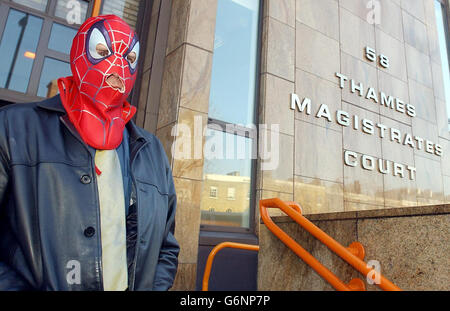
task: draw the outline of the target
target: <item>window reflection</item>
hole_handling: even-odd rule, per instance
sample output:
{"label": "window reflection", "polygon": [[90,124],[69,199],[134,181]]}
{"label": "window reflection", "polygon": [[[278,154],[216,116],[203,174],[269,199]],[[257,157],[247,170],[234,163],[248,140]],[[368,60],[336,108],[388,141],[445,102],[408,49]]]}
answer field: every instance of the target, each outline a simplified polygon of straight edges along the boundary
{"label": "window reflection", "polygon": [[88,9],[89,4],[88,1],[78,0],[58,0],[56,4],[55,11],[55,16],[64,19],[69,24],[75,24],[79,25],[83,23],[87,17]]}
{"label": "window reflection", "polygon": [[43,22],[42,19],[26,13],[11,9],[9,13],[6,25],[0,45],[0,87],[24,93],[28,90],[27,89],[32,68],[36,55],[36,50],[38,43]]}
{"label": "window reflection", "polygon": [[215,35],[212,74],[210,98],[209,116],[214,119],[236,124],[248,125],[254,123],[254,109],[256,78],[258,26],[259,12],[259,0],[219,0],[218,4]]}
{"label": "window reflection", "polygon": [[141,0],[109,0],[103,2],[102,15],[112,14],[116,15],[120,17],[125,21],[133,28],[135,28],[137,24],[138,13]]}
{"label": "window reflection", "polygon": [[71,72],[69,63],[46,57],[44,61],[44,65],[40,79],[38,93],[37,95],[41,97],[52,97],[58,94],[59,92],[57,85],[57,79],[61,77],[66,77],[71,75]]}
{"label": "window reflection", "polygon": [[65,54],[70,54],[71,44],[77,32],[77,30],[57,23],[53,23],[50,37],[48,45],[48,48]]}
{"label": "window reflection", "polygon": [[46,9],[48,0],[13,0],[11,1],[31,8],[41,11],[45,11]]}
{"label": "window reflection", "polygon": [[442,64],[443,75],[444,85],[447,107],[448,118],[449,130],[450,128],[450,70],[449,61],[448,40],[449,40],[448,35],[446,31],[446,23],[447,17],[444,6],[439,0],[435,0],[435,12],[437,20],[437,25],[440,47],[441,60]]}
{"label": "window reflection", "polygon": [[206,135],[205,151],[204,180],[203,191],[201,201],[201,221],[202,225],[206,225],[227,226],[249,228],[250,201],[248,199],[251,184],[252,146],[252,139],[211,129],[208,129]]}

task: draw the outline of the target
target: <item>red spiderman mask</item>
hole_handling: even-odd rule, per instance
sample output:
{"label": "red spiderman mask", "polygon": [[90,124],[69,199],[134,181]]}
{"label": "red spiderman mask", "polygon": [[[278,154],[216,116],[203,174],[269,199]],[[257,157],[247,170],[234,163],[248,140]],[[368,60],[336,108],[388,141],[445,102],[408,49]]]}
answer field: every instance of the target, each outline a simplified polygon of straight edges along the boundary
{"label": "red spiderman mask", "polygon": [[122,141],[125,124],[136,114],[136,108],[130,105],[126,100],[134,85],[136,77],[137,66],[139,55],[139,41],[134,31],[129,27],[125,21],[114,15],[91,17],[81,26],[73,41],[70,57],[73,77],[59,78],[58,83],[62,103],[71,121],[84,141],[92,147],[102,150],[111,150],[117,148]]}

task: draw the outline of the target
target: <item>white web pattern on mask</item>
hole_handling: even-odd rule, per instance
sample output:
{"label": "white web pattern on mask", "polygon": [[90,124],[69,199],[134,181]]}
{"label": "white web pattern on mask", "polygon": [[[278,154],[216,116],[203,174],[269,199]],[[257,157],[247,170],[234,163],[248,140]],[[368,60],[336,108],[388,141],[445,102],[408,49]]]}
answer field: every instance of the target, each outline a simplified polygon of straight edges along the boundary
{"label": "white web pattern on mask", "polygon": [[[129,65],[123,56],[125,52],[129,49],[133,39],[133,34],[131,31],[127,34],[118,30],[114,30],[108,20],[103,20],[107,31],[110,36],[112,50],[110,55],[107,59],[103,59],[109,64],[109,66],[105,73],[99,69],[95,68],[93,64],[87,59],[86,50],[86,37],[90,31],[88,30],[80,33],[77,42],[76,55],[80,54],[80,47],[84,52],[72,61],[77,75],[80,82],[79,89],[79,93],[89,98],[93,103],[97,103],[105,107],[106,109],[119,107],[122,103],[115,105],[109,105],[97,99],[98,94],[104,89],[108,88],[112,88],[109,84],[105,83],[106,79],[111,75],[110,70],[118,66],[123,74],[119,77],[124,85],[124,89],[122,93],[126,93],[126,82],[133,79],[133,77],[123,78],[125,75],[125,70],[129,70]],[[77,99],[75,96],[70,108],[72,112],[79,111],[81,115],[84,113],[88,114],[96,119],[103,126],[103,145],[106,145],[106,123],[89,111],[85,110],[75,109],[73,107]],[[90,71],[96,71],[102,75],[102,81],[100,87],[84,80],[86,79]],[[86,72],[82,77],[76,65],[80,58],[84,61],[87,68]],[[83,85],[87,85],[98,89],[93,97],[85,92],[81,91]],[[128,44],[122,40],[116,40],[116,33],[128,37]],[[124,122],[122,118],[118,117],[114,117],[111,121],[110,128],[112,128],[116,120]],[[127,120],[132,111],[131,106],[130,105],[124,116]],[[91,27],[93,25],[103,18],[97,18],[92,21]],[[127,23],[117,20],[114,22],[118,22],[128,27]],[[111,61],[111,56],[113,56],[115,60]]]}

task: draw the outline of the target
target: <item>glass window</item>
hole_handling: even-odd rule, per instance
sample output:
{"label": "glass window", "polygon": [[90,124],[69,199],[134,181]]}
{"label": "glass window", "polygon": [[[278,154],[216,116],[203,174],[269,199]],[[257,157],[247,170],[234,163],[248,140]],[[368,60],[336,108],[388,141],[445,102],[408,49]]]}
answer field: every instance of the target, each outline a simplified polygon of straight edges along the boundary
{"label": "glass window", "polygon": [[79,25],[83,23],[87,17],[88,12],[89,2],[81,0],[58,0],[56,4],[55,11],[55,16],[60,18],[65,19],[68,24],[75,24]]}
{"label": "glass window", "polygon": [[31,8],[41,11],[45,11],[47,6],[48,0],[13,0],[11,1]]}
{"label": "glass window", "polygon": [[[217,188],[215,187],[210,187],[210,198],[217,198]],[[212,210],[214,209],[209,209]]]}
{"label": "glass window", "polygon": [[442,64],[443,76],[445,92],[447,107],[448,118],[449,130],[450,128],[450,77],[449,54],[448,47],[449,45],[448,38],[447,16],[445,7],[439,0],[435,0],[435,12],[437,20],[438,38],[439,36],[441,58]]}
{"label": "glass window", "polygon": [[43,19],[12,9],[9,12],[6,25],[0,44],[0,87],[23,93],[27,91],[29,80],[36,54],[37,47],[43,22]]}
{"label": "glass window", "polygon": [[70,54],[71,44],[78,30],[57,23],[53,23],[53,24],[48,45],[48,48],[65,54]]}
{"label": "glass window", "polygon": [[210,95],[209,102],[209,119],[204,151],[204,182],[207,190],[210,186],[216,186],[218,193],[224,193],[215,200],[210,200],[209,195],[202,195],[201,206],[201,223],[203,230],[206,226],[237,227],[247,231],[251,228],[250,217],[252,213],[252,200],[248,200],[252,187],[252,168],[256,160],[255,152],[256,148],[255,109],[257,78],[257,71],[260,4],[260,0],[218,0]]}
{"label": "glass window", "polygon": [[[42,97],[56,95],[57,91],[56,84],[50,82],[60,77],[71,75],[69,63],[71,45],[79,26],[90,14],[92,7],[89,0],[10,0],[1,2],[2,9],[6,11],[7,19],[2,23],[0,47],[0,101],[4,99],[20,102],[38,101]],[[19,11],[15,3],[24,6]]]}
{"label": "glass window", "polygon": [[228,200],[235,200],[236,198],[236,189],[234,188],[228,188],[228,191],[227,196]]}
{"label": "glass window", "polygon": [[209,117],[229,123],[246,125],[254,123],[254,109],[256,78],[258,30],[259,10],[259,0],[219,0],[218,4],[215,35],[212,74],[210,98]]}
{"label": "glass window", "polygon": [[[202,195],[201,205],[202,209],[201,216],[203,225],[210,225],[227,226],[249,228],[250,203],[247,197],[251,184],[252,156],[253,140],[249,138],[228,133],[218,130],[209,128],[206,132],[204,175],[204,189],[209,189],[208,195]],[[211,207],[214,207],[214,212],[211,212]]]}
{"label": "glass window", "polygon": [[102,15],[112,14],[116,15],[120,17],[128,23],[131,27],[135,28],[137,24],[138,13],[140,5],[142,1],[140,0],[110,0],[106,1],[103,1]]}
{"label": "glass window", "polygon": [[59,93],[57,85],[57,78],[71,76],[71,72],[69,63],[46,57],[44,61],[44,64],[42,72],[39,83],[38,96],[43,97],[52,97]]}

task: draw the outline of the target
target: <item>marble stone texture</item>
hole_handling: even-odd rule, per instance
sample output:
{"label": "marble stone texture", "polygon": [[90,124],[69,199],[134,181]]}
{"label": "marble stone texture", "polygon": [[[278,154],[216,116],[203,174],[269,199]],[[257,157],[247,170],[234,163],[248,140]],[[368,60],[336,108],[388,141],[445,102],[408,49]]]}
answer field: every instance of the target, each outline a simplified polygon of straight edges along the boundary
{"label": "marble stone texture", "polygon": [[187,28],[186,41],[196,46],[212,52],[214,48],[214,38],[217,7],[218,0],[190,0],[190,4],[189,19]]}
{"label": "marble stone texture", "polygon": [[[377,69],[371,65],[367,61],[363,61],[343,52],[341,54],[341,69],[340,73],[344,75],[348,78],[342,90],[342,99],[345,101],[376,113],[379,113],[380,109],[380,105],[375,103],[372,99],[367,99],[366,97],[369,88],[373,88],[376,92],[379,88],[378,87]],[[350,80],[354,80],[354,91],[353,93],[352,84]],[[361,83],[362,89],[360,92],[358,89]],[[335,80],[339,82],[339,78],[335,76]]]}
{"label": "marble stone texture", "polygon": [[260,122],[268,125],[269,127],[274,124],[278,124],[280,133],[294,136],[294,111],[289,110],[291,94],[294,93],[294,83],[270,74],[261,74],[261,102],[262,106],[261,109]]}
{"label": "marble stone texture", "polygon": [[[381,264],[381,273],[385,277],[404,290],[416,291],[425,290],[450,290],[450,276],[448,272],[450,247],[449,214],[437,215],[402,217],[382,217],[361,219],[331,220],[316,220],[312,222],[344,246],[348,245],[357,240],[363,244],[366,253],[365,261],[376,260]],[[258,261],[258,290],[303,291],[310,291],[333,290],[333,288],[299,258],[261,223],[260,234],[260,249]],[[360,278],[365,281],[364,277],[297,224],[290,221],[281,221],[276,224],[322,263],[326,267],[346,283],[356,277]],[[365,283],[368,291],[379,290],[377,286]]]}
{"label": "marble stone texture", "polygon": [[200,223],[200,205],[203,176],[203,148],[204,142],[203,131],[207,124],[214,38],[217,0],[173,0],[172,6],[162,79],[161,94],[158,112],[147,108],[148,118],[155,118],[156,134],[161,141],[171,163],[178,200],[176,220],[177,224],[175,234],[180,244],[179,266],[173,290],[195,290]]}
{"label": "marble stone texture", "polygon": [[406,64],[409,78],[414,80],[430,88],[433,88],[432,74],[430,60],[429,55],[421,52],[415,48],[406,43],[405,45],[406,59]]}
{"label": "marble stone texture", "polygon": [[264,190],[279,191],[279,192],[290,193],[293,191],[293,187],[294,181],[293,175],[294,169],[293,170],[294,160],[294,140],[292,136],[286,135],[280,133],[278,137],[279,141],[279,159],[279,163],[277,167],[271,170],[262,171],[262,186]]}
{"label": "marble stone texture", "polygon": [[304,24],[297,22],[296,27],[295,63],[297,68],[316,75],[337,84],[337,80],[335,73],[340,71],[340,57],[339,42],[315,30]]}
{"label": "marble stone texture", "polygon": [[[397,98],[406,104],[411,104],[410,101],[408,83],[401,80],[386,72],[380,70],[378,73],[378,91],[383,93],[387,96],[392,96],[393,98]],[[380,112],[381,116],[388,117],[406,124],[411,125],[412,118],[406,114],[402,113],[390,108],[380,104]],[[380,102],[381,104],[381,98],[379,98]]]}
{"label": "marble stone texture", "polygon": [[415,162],[417,170],[417,193],[418,205],[434,205],[442,203],[444,199],[443,194],[443,186],[441,166],[441,162],[415,155]]}
{"label": "marble stone texture", "polygon": [[203,130],[207,123],[207,116],[208,115],[184,108],[179,108],[179,117],[175,134],[177,134],[174,147],[173,160],[173,176],[178,177],[201,181],[203,178],[203,166],[204,162],[203,153],[203,148],[205,140],[205,137],[199,136],[198,133],[202,134]]}
{"label": "marble stone texture", "polygon": [[321,179],[341,183],[343,175],[342,165],[343,161],[342,146],[342,133],[305,122],[296,120],[295,151],[295,175]]}
{"label": "marble stone texture", "polygon": [[[361,60],[365,61],[364,51],[367,46],[375,48],[375,27],[359,17],[353,14],[345,9],[341,8],[340,11],[340,39],[341,51],[353,56]],[[369,63],[375,67],[376,63]]]}
{"label": "marble stone texture", "polygon": [[433,89],[426,86],[412,79],[409,80],[409,85],[410,103],[416,108],[416,112],[417,116],[432,123],[436,123],[436,110],[434,100]]}
{"label": "marble stone texture", "polygon": [[197,263],[179,263],[177,272],[173,286],[170,291],[193,291],[196,285]]}
{"label": "marble stone texture", "polygon": [[182,70],[184,61],[185,47],[181,46],[166,57],[161,90],[161,94],[157,127],[158,129],[176,121],[178,112],[180,98],[182,75]]}
{"label": "marble stone texture", "polygon": [[[363,132],[360,123],[360,128],[356,131],[352,126],[344,127],[343,130],[343,149],[351,151],[373,156],[374,157],[381,157],[382,152],[381,147],[381,142],[382,140],[379,135],[378,131],[374,130],[374,134],[368,134]],[[342,106],[343,110],[347,112],[350,116],[357,115],[361,120],[366,119],[371,121],[375,124],[378,124],[380,122],[380,118],[378,114],[372,112],[347,103],[343,101]]]}
{"label": "marble stone texture", "polygon": [[359,0],[338,0],[339,2],[339,6],[346,9],[347,10],[356,16],[357,16],[362,19],[366,20],[370,13],[366,6],[367,4],[366,2]]}
{"label": "marble stone texture", "polygon": [[275,0],[277,1],[269,0],[264,0],[264,17],[269,16],[279,21],[292,27],[295,27],[295,6],[298,1],[294,0]]}
{"label": "marble stone texture", "polygon": [[[380,208],[384,207],[385,200],[384,195],[383,174],[378,173],[377,169],[370,171],[363,169],[360,163],[356,167],[344,166],[343,170],[344,178],[344,200],[356,203],[376,205]],[[358,159],[361,160],[362,154],[358,154]]]}
{"label": "marble stone texture", "polygon": [[[446,125],[446,114],[432,0],[381,0],[381,24],[368,24],[368,9],[364,0],[264,0],[264,6],[261,48],[260,123],[280,124],[282,166],[267,172],[258,171],[256,198],[276,197],[300,202],[307,214],[340,214],[347,218],[349,214],[374,213],[370,219],[343,219],[336,221],[326,220],[315,222],[345,246],[358,238],[363,241],[370,259],[379,259],[387,276],[406,289],[433,289],[449,283],[443,267],[448,266],[448,257],[441,255],[449,250],[442,243],[448,240],[448,229],[444,225],[449,216],[415,216],[423,205],[435,205],[450,201],[450,169],[447,163],[450,135]],[[205,125],[207,120],[217,0],[173,0],[159,110],[154,112],[143,99],[140,103],[138,121],[149,126],[150,122],[157,124],[156,134],[161,140],[172,164],[180,199],[176,234],[182,243],[180,266],[174,289],[194,289],[200,212],[199,202],[203,175],[203,159],[178,159],[172,152],[172,128],[177,125],[186,125],[193,133],[195,116],[199,116]],[[260,235],[259,290],[332,290],[329,286],[261,225],[256,230]],[[339,109],[437,142],[445,145],[443,158],[431,156],[379,137],[378,133],[370,135],[337,125],[334,113]],[[343,165],[343,153],[346,149],[417,167],[417,177],[414,181]],[[416,107],[418,117],[412,118],[351,93],[349,83],[341,90],[335,72],[341,72],[366,88],[373,87],[377,93],[382,91]],[[359,274],[291,222],[279,224],[346,282]],[[312,99],[312,116],[289,110],[291,92]],[[366,60],[362,51],[367,45],[390,58],[390,66],[387,70]],[[332,115],[332,122],[314,116],[320,104],[327,104]],[[143,86],[151,79],[151,69],[147,60]],[[392,211],[403,218],[384,217],[382,213]],[[148,98],[153,94],[143,89],[143,96]],[[259,213],[256,207],[255,221],[259,223]],[[421,252],[416,263],[414,252]],[[404,240],[413,241],[418,241],[408,246]],[[440,283],[432,284],[433,277]]]}
{"label": "marble stone texture", "polygon": [[[332,129],[341,132],[343,128],[333,120],[336,111],[342,109],[341,96],[341,90],[338,85],[315,75],[302,70],[296,69],[296,83],[295,92],[301,101],[308,97],[311,101],[311,115],[307,115],[305,111],[301,112],[297,110],[290,112],[294,114],[296,119],[315,124],[323,127]],[[332,120],[331,122],[325,118],[316,118],[317,113],[321,105],[326,105],[329,109],[332,116]],[[285,104],[290,103],[290,98]]]}
{"label": "marble stone texture", "polygon": [[425,11],[424,0],[401,0],[401,8],[416,18],[423,22],[425,21]]}
{"label": "marble stone texture", "polygon": [[200,224],[200,202],[202,187],[202,182],[181,178],[174,178],[174,183],[177,195],[177,203],[176,226],[175,237],[181,246],[179,257],[179,263],[197,263],[198,244],[198,240]]}
{"label": "marble stone texture", "polygon": [[269,73],[292,82],[294,81],[295,59],[295,28],[283,23],[272,17],[266,17],[264,20],[262,38],[262,55],[261,72],[265,73]]}
{"label": "marble stone texture", "polygon": [[183,44],[186,40],[190,10],[190,6],[191,0],[172,0],[172,6],[170,22],[166,54],[167,55],[171,53]]}
{"label": "marble stone texture", "polygon": [[339,17],[338,2],[335,0],[324,0],[320,1],[312,0],[296,0],[296,20],[318,31],[335,40],[339,40]]}
{"label": "marble stone texture", "polygon": [[407,68],[407,59],[405,56],[405,44],[392,36],[386,33],[378,28],[376,28],[375,31],[376,41],[376,45],[375,47],[378,53],[380,53],[389,57],[389,68],[378,67],[379,70],[388,73],[401,80],[407,83]]}
{"label": "marble stone texture", "polygon": [[[301,291],[299,290],[328,291],[333,290],[333,287],[326,282],[311,268],[306,264],[274,235],[269,231],[265,225],[261,225],[259,241],[260,245],[260,250],[258,256],[258,290],[283,291]],[[276,223],[279,227],[296,241],[307,251],[338,277],[342,279],[346,283],[352,278],[358,275],[350,266],[333,253],[330,252],[327,247],[320,243],[311,235],[295,223],[290,222],[288,223]],[[349,221],[345,221],[326,222],[316,223],[319,227],[340,242],[345,245],[349,244],[356,239],[356,222],[353,220]]]}
{"label": "marble stone texture", "polygon": [[402,13],[402,9],[397,1],[389,0],[380,0],[380,23],[375,25],[375,27],[381,30],[387,34],[400,41],[403,42],[403,34]]}
{"label": "marble stone texture", "polygon": [[343,184],[341,183],[331,182],[318,179],[299,176],[295,176],[294,183],[294,201],[301,205],[303,213],[308,214],[342,212],[344,211],[344,207]]}
{"label": "marble stone texture", "polygon": [[[407,165],[414,166],[414,150],[412,147],[398,143],[398,141],[392,141],[389,137],[389,135],[385,135],[387,136],[381,140],[382,144],[382,154],[384,159],[388,159],[395,162]],[[381,117],[381,123],[390,128],[394,128],[400,131],[403,135],[408,134],[412,135],[414,134],[411,126],[393,120],[385,117]]]}
{"label": "marble stone texture", "polygon": [[212,66],[212,54],[199,48],[188,45],[186,45],[182,80],[181,79],[182,87],[180,93],[180,99],[179,106],[205,113],[209,111],[208,110],[210,91],[210,86]]}
{"label": "marble stone texture", "polygon": [[[365,247],[367,260],[375,259],[380,262],[383,275],[404,290],[416,291],[431,290],[450,290],[450,275],[447,270],[450,263],[450,230],[448,224],[450,220],[450,214],[442,215],[373,219],[366,219],[358,221],[358,239]],[[377,290],[377,286],[369,285],[367,290]]]}
{"label": "marble stone texture", "polygon": [[415,48],[421,52],[426,54],[429,52],[429,48],[427,28],[426,24],[425,24],[416,18],[404,11],[403,12],[403,18],[405,42]]}
{"label": "marble stone texture", "polygon": [[[414,136],[418,136],[422,138],[426,141],[430,141],[435,144],[439,144],[438,135],[438,128],[436,124],[427,121],[417,117],[412,120],[412,133]],[[441,157],[438,156],[425,151],[425,144],[422,150],[414,149],[415,154],[428,158],[432,160],[440,161]]]}
{"label": "marble stone texture", "polygon": [[438,127],[439,136],[448,140],[450,140],[450,134],[448,122],[447,111],[447,106],[446,102],[438,98],[435,98],[436,110],[437,125]]}

